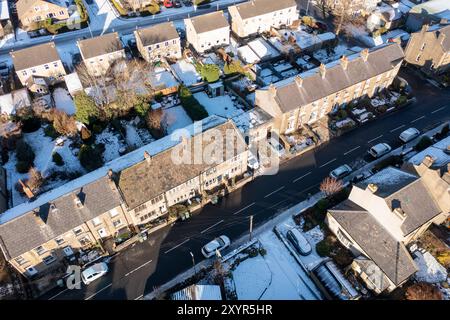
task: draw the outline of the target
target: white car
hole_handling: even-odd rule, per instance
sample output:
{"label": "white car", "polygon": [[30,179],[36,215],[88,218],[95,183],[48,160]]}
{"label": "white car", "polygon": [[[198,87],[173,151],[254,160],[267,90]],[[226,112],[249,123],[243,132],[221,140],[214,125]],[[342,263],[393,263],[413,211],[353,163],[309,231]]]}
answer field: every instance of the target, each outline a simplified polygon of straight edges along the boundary
{"label": "white car", "polygon": [[391,151],[391,147],[386,143],[380,143],[374,146],[369,149],[368,153],[375,158],[378,158],[390,152]]}
{"label": "white car", "polygon": [[285,154],[285,150],[283,146],[276,140],[274,139],[270,139],[269,142],[272,148],[276,153],[279,157],[281,157]]}
{"label": "white car", "polygon": [[303,235],[297,228],[293,228],[289,230],[288,229],[286,236],[287,238],[291,243],[297,251],[300,254],[305,256],[310,254],[312,250],[311,244],[308,241]]}
{"label": "white car", "polygon": [[203,255],[207,258],[214,256],[216,254],[216,250],[220,252],[226,248],[230,245],[230,239],[226,236],[222,235],[222,236],[216,238],[204,246],[202,247],[201,251]]}
{"label": "white car", "polygon": [[341,179],[348,175],[352,172],[352,168],[349,165],[345,164],[343,165],[342,165],[330,172],[330,177],[337,179]]}
{"label": "white car", "polygon": [[90,283],[106,274],[108,271],[108,267],[106,263],[102,262],[93,265],[87,268],[83,271],[81,273],[81,278],[84,284],[88,285]]}
{"label": "white car", "polygon": [[420,131],[418,129],[414,128],[411,127],[404,131],[399,135],[399,139],[403,142],[406,143],[414,139],[420,135]]}
{"label": "white car", "polygon": [[251,154],[248,156],[247,163],[248,167],[252,169],[253,170],[257,170],[259,167],[259,163],[255,157]]}

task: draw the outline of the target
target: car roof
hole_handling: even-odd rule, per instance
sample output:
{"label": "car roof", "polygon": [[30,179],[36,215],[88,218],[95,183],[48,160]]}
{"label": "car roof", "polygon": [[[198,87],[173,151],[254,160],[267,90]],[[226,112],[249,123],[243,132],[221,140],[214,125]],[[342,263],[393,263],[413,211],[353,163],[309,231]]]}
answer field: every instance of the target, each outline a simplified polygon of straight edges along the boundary
{"label": "car roof", "polygon": [[406,135],[414,134],[419,131],[415,128],[411,127],[412,128],[409,128],[405,130],[401,133],[401,135],[408,134]]}
{"label": "car roof", "polygon": [[349,170],[350,169],[348,165],[346,164],[344,164],[334,169],[332,172],[337,173],[338,173]]}
{"label": "car roof", "polygon": [[299,242],[299,246],[303,247],[301,248],[304,249],[308,249],[309,251],[308,247],[311,247],[309,243],[303,234],[296,228],[293,228],[289,230],[296,238]]}
{"label": "car roof", "polygon": [[385,143],[379,143],[371,148],[376,151],[381,151],[386,149],[387,147]]}
{"label": "car roof", "polygon": [[88,276],[94,273],[100,272],[102,271],[106,271],[106,264],[104,263],[98,263],[89,267],[82,272],[84,274],[82,275]]}

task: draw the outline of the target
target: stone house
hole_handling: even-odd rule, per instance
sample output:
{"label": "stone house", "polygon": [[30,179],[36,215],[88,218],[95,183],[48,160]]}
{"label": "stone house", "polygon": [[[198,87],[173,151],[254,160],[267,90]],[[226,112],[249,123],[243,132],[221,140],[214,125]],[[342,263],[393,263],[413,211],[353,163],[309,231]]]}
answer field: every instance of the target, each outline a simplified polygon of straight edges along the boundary
{"label": "stone house", "polygon": [[68,19],[69,17],[68,2],[56,0],[17,0],[16,5],[17,13],[19,21],[23,28],[28,29],[37,23],[41,21],[45,21],[46,19],[59,20],[59,21]]}

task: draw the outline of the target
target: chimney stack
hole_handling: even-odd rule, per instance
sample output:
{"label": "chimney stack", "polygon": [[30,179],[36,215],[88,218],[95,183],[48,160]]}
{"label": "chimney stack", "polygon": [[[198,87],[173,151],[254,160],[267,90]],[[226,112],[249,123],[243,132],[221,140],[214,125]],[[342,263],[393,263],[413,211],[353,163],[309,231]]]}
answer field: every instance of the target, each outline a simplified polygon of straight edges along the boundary
{"label": "chimney stack", "polygon": [[271,96],[274,97],[276,96],[276,88],[274,84],[272,83],[271,83],[268,88],[268,90]]}
{"label": "chimney stack", "polygon": [[34,195],[30,188],[20,179],[19,178],[19,182],[22,187],[23,190],[25,194],[28,198],[29,199],[35,198],[34,197]]}
{"label": "chimney stack", "polygon": [[144,151],[144,158],[148,163],[151,162],[151,158],[150,154],[146,151]]}
{"label": "chimney stack", "polygon": [[421,29],[421,33],[425,33],[426,32],[429,30],[429,25],[428,24],[424,24]]}
{"label": "chimney stack", "polygon": [[440,32],[438,39],[439,43],[442,45],[446,38],[446,34],[445,34],[442,32]]}
{"label": "chimney stack", "polygon": [[346,70],[347,70],[349,60],[348,62],[348,60],[347,56],[343,55],[340,60],[340,63],[343,69]]}
{"label": "chimney stack", "polygon": [[301,76],[299,75],[298,74],[295,78],[295,82],[299,88],[303,86],[302,85],[303,80]]}
{"label": "chimney stack", "polygon": [[367,189],[373,193],[376,193],[378,189],[378,186],[377,185],[373,183],[369,183],[367,187]]}
{"label": "chimney stack", "polygon": [[39,212],[34,212],[34,217],[37,224],[42,227],[43,226],[47,225],[46,224],[45,222],[40,215]]}
{"label": "chimney stack", "polygon": [[369,54],[369,50],[366,48],[364,49],[360,52],[360,54],[364,62],[367,62]]}
{"label": "chimney stack", "polygon": [[428,155],[426,155],[423,160],[422,162],[426,167],[430,168],[433,164],[435,160],[432,156]]}
{"label": "chimney stack", "polygon": [[406,214],[402,208],[400,207],[398,207],[393,210],[395,214],[396,214],[402,218],[402,219],[406,218]]}
{"label": "chimney stack", "polygon": [[319,71],[322,78],[323,79],[325,78],[326,74],[326,68],[325,64],[321,63],[320,68],[319,66]]}

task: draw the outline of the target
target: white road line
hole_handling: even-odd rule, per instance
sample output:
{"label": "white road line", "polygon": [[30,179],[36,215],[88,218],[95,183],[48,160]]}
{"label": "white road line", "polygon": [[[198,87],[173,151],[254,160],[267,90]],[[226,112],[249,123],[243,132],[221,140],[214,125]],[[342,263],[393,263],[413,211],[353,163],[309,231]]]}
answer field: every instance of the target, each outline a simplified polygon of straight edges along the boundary
{"label": "white road line", "polygon": [[189,241],[191,239],[186,239],[186,240],[179,244],[164,252],[166,254],[175,249],[179,247]]}
{"label": "white road line", "polygon": [[135,298],[134,300],[140,300],[143,296],[143,294],[141,294],[141,295]]}
{"label": "white road line", "polygon": [[286,200],[287,199],[283,200],[282,200],[273,205],[267,208],[270,209],[271,209],[275,207],[281,203],[285,202]]}
{"label": "white road line", "polygon": [[313,172],[309,172],[297,178],[292,181],[294,183],[303,178],[307,176]]}
{"label": "white road line", "polygon": [[200,232],[202,234],[207,231],[216,226],[224,221],[225,220],[222,220],[218,222],[207,228]]}
{"label": "white road line", "polygon": [[424,116],[422,116],[410,122],[413,123],[422,119],[426,117]]}
{"label": "white road line", "polygon": [[152,262],[152,260],[150,260],[145,263],[136,268],[125,274],[125,278],[126,277],[136,271],[148,264]]}
{"label": "white road line", "polygon": [[344,153],[344,155],[346,155],[360,148],[360,146],[356,146],[358,147],[355,147],[351,149]]}
{"label": "white road line", "polygon": [[444,107],[446,106],[442,107],[431,112],[431,114],[433,114],[442,110],[446,108]]}
{"label": "white road line", "polygon": [[101,292],[112,286],[112,283],[110,283],[110,284],[101,289],[85,299],[85,300],[89,300],[96,295]]}
{"label": "white road line", "polygon": [[337,160],[337,158],[335,158],[329,161],[324,164],[323,164],[320,166],[318,167],[321,168]]}
{"label": "white road line", "polygon": [[254,205],[256,203],[254,202],[250,204],[243,208],[242,208],[234,213],[232,214],[235,215]]}
{"label": "white road line", "polygon": [[284,186],[281,187],[268,194],[263,197],[266,198],[280,191],[286,187]]}
{"label": "white road line", "polygon": [[378,136],[368,141],[367,143],[370,143],[382,137],[384,135],[379,135],[381,136]]}
{"label": "white road line", "polygon": [[397,131],[398,130],[404,127],[405,127],[404,123],[403,125],[399,125],[401,126],[395,128],[389,131],[392,132]]}

